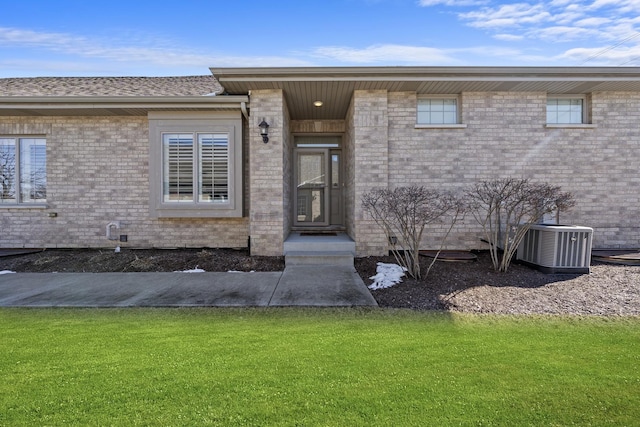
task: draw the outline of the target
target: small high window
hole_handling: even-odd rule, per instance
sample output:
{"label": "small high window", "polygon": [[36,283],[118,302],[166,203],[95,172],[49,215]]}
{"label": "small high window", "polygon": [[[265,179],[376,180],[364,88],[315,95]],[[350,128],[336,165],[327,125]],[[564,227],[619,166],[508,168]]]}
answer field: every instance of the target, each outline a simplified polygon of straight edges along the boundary
{"label": "small high window", "polygon": [[0,205],[25,204],[32,204],[45,203],[47,182],[46,169],[46,139],[30,137],[0,137]]}
{"label": "small high window", "polygon": [[585,99],[576,97],[560,98],[553,97],[547,99],[547,124],[581,124],[586,123],[585,116]]}
{"label": "small high window", "polygon": [[438,125],[459,124],[458,101],[456,97],[437,97],[435,98],[419,98],[417,104],[417,124],[432,125]]}

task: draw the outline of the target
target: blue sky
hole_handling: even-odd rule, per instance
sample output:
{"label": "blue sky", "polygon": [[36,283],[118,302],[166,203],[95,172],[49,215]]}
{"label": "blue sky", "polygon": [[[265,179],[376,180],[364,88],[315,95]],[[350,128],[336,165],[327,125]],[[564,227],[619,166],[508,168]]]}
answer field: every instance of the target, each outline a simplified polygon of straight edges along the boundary
{"label": "blue sky", "polygon": [[640,66],[640,0],[532,0],[525,2],[503,2],[487,0],[331,0],[315,1],[185,0],[181,1],[101,0],[3,0],[0,15],[0,77],[57,76],[159,76],[208,74],[208,67],[349,66],[602,66]]}

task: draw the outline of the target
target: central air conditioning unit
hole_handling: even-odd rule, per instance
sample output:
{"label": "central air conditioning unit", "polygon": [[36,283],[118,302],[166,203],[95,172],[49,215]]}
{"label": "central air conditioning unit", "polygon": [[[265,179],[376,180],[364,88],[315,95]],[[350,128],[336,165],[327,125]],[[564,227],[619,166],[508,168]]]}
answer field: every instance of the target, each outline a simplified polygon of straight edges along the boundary
{"label": "central air conditioning unit", "polygon": [[530,265],[545,273],[590,273],[590,267],[592,244],[593,229],[588,227],[569,225],[554,225],[534,224],[527,232],[524,238],[518,247],[516,256],[517,260]]}

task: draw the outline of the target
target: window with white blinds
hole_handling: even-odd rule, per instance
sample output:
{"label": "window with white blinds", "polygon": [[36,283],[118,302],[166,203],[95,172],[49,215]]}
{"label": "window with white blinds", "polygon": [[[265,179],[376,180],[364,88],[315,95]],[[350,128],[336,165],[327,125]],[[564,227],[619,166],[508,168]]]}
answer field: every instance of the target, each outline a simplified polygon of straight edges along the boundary
{"label": "window with white blinds", "polygon": [[229,135],[225,133],[168,133],[163,135],[163,202],[178,203],[227,203],[229,199]]}
{"label": "window with white blinds", "polygon": [[150,214],[152,218],[240,218],[244,215],[243,196],[243,177],[242,116],[240,111],[183,111],[159,111],[149,113],[149,134]]}
{"label": "window with white blinds", "polygon": [[47,194],[46,157],[46,138],[12,138],[2,137],[0,141],[0,205],[15,204],[45,203]]}
{"label": "window with white blinds", "polygon": [[223,203],[229,200],[229,139],[227,134],[200,134],[198,137],[198,144],[200,161],[199,178],[199,201],[204,202]]}

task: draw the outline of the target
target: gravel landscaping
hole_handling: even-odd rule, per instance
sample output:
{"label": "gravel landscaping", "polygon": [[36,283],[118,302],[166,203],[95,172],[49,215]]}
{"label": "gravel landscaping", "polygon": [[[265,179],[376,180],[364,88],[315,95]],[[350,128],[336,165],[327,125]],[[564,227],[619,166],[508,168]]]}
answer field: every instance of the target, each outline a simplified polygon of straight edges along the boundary
{"label": "gravel landscaping", "polygon": [[[438,261],[428,276],[420,281],[405,278],[402,283],[390,288],[371,292],[381,306],[420,309],[441,309],[464,312],[510,314],[563,314],[586,315],[640,315],[640,266],[629,266],[601,263],[592,263],[591,274],[545,274],[524,265],[513,264],[507,273],[494,272],[488,253],[480,253],[477,261],[464,263]],[[364,280],[371,273],[378,259],[363,258],[356,261],[356,265]],[[432,259],[424,257],[421,262],[424,272]],[[392,258],[385,258],[385,262],[393,262]]]}

